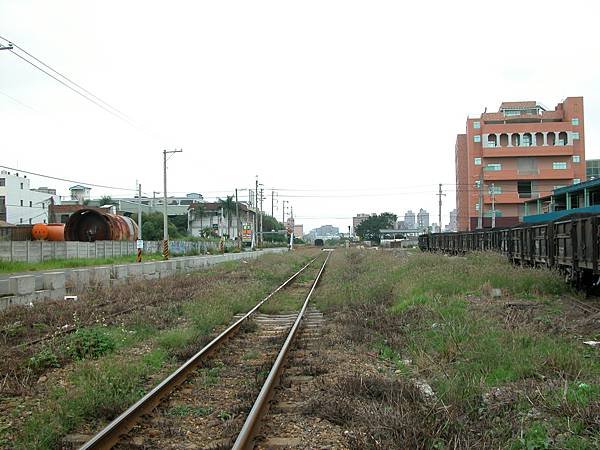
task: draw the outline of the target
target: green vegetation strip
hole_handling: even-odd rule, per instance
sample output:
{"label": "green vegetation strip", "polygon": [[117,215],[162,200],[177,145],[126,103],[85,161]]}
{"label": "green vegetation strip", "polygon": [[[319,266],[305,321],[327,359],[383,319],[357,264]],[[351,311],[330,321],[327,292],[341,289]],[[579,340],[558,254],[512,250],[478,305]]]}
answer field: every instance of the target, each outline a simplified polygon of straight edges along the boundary
{"label": "green vegetation strip", "polygon": [[[432,386],[437,401],[447,416],[438,431],[424,430],[424,447],[449,448],[458,442],[512,448],[598,448],[600,444],[600,362],[597,349],[583,345],[580,338],[552,324],[559,321],[564,311],[559,296],[573,293],[560,276],[549,271],[511,266],[500,255],[474,254],[459,258],[418,253],[404,260],[387,253],[341,251],[333,261],[317,299],[322,308],[341,309],[349,340],[366,342],[396,367],[395,375],[408,379],[424,379]],[[514,302],[522,311],[532,307],[532,313],[511,316],[504,302]],[[496,288],[502,290],[503,299],[492,295]],[[599,339],[597,328],[587,339]]]}
{"label": "green vegetation strip", "polygon": [[[77,360],[71,366],[64,385],[50,388],[47,398],[39,400],[41,406],[33,412],[18,435],[14,447],[22,449],[38,449],[59,448],[62,436],[86,426],[95,429],[112,419],[141,397],[159,379],[201,348],[207,341],[215,326],[229,322],[235,314],[249,310],[254,304],[277,286],[309,259],[307,254],[299,255],[266,255],[258,260],[250,262],[229,262],[212,270],[217,273],[238,269],[243,278],[234,283],[225,281],[198,295],[194,300],[170,309],[166,301],[164,314],[176,314],[184,325],[160,332],[141,323],[128,328],[96,326],[81,329],[63,341],[63,350]],[[51,367],[58,365],[58,358],[45,348],[30,360],[30,364],[41,364]],[[0,444],[8,444],[6,436],[7,430],[0,430]],[[142,355],[132,347],[146,346]],[[22,414],[21,409],[14,414]]]}

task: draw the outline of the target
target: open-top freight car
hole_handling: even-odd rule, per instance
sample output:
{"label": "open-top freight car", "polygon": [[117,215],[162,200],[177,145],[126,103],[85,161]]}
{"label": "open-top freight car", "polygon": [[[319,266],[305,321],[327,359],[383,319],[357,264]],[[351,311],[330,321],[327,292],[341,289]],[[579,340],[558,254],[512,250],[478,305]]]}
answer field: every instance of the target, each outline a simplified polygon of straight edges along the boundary
{"label": "open-top freight car", "polygon": [[487,229],[466,232],[426,234],[419,236],[419,247],[424,251],[432,251],[458,255],[473,251],[495,251],[504,255],[513,263],[524,265],[556,269],[565,275],[567,279],[582,287],[592,287],[600,284],[600,274],[598,266],[598,260],[600,253],[600,215],[579,213],[562,217],[553,221],[531,224],[522,223],[512,227]]}

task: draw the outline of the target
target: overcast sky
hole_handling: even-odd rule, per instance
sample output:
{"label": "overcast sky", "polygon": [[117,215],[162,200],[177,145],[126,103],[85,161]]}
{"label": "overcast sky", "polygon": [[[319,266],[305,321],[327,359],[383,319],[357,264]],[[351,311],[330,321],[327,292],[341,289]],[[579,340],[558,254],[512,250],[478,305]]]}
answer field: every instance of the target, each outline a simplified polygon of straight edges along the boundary
{"label": "overcast sky", "polygon": [[[599,7],[588,1],[451,1],[406,2],[394,1],[218,1],[132,1],[0,0],[0,33],[132,118],[136,128],[96,107],[9,52],[0,50],[0,164],[89,183],[133,188],[138,178],[147,194],[162,190],[162,149],[184,148],[169,163],[169,192],[200,192],[208,199],[253,186],[257,173],[269,196],[264,208],[271,211],[270,189],[279,190],[279,203],[288,199],[305,230],[331,223],[345,231],[356,213],[417,211],[421,207],[431,211],[431,222],[437,222],[437,184],[444,183],[444,224],[455,203],[454,145],[457,133],[464,132],[466,116],[497,109],[501,101],[536,100],[551,108],[567,96],[584,96],[587,158],[600,157],[600,38],[598,34]],[[35,186],[53,185],[65,196],[69,184],[32,177]],[[129,194],[93,188],[92,196]]]}

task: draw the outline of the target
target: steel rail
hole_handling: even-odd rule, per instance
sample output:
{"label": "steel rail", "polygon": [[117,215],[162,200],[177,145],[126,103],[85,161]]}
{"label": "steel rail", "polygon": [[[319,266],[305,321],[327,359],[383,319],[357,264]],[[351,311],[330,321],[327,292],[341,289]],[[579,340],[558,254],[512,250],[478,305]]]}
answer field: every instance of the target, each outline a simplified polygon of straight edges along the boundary
{"label": "steel rail", "polygon": [[273,396],[274,388],[278,385],[289,350],[302,321],[310,299],[319,281],[332,252],[329,252],[315,280],[291,329],[259,394],[231,450],[245,450],[254,448],[254,438],[258,432],[261,418],[268,412],[269,402]]}
{"label": "steel rail", "polygon": [[141,416],[148,413],[158,405],[165,396],[169,394],[180,384],[188,378],[191,373],[199,364],[237,331],[241,325],[245,321],[252,315],[267,301],[278,292],[288,286],[294,279],[314,262],[319,257],[315,257],[262,300],[243,316],[216,337],[164,380],[114,420],[79,449],[83,450],[110,449],[118,442],[121,436],[131,430]]}

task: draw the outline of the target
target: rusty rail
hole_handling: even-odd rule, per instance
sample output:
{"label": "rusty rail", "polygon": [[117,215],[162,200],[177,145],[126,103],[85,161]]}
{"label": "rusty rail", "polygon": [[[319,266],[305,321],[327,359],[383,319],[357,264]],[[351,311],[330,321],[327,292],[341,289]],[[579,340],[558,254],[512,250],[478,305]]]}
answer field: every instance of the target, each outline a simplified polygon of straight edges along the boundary
{"label": "rusty rail", "polygon": [[315,257],[266,297],[258,303],[248,312],[225,330],[154,388],[81,447],[80,450],[110,449],[118,442],[121,436],[131,430],[141,416],[148,413],[153,409],[180,384],[188,378],[193,370],[238,330],[242,323],[255,313],[262,305],[278,292],[288,286],[294,279],[314,262],[319,257]]}
{"label": "rusty rail", "polygon": [[310,299],[318,283],[331,254],[329,252],[316,278],[290,331],[262,388],[231,450],[245,450],[254,448],[254,438],[259,430],[260,422],[263,416],[267,413],[269,406],[269,402],[273,396],[274,388],[278,385],[290,347],[296,335],[302,321]]}

